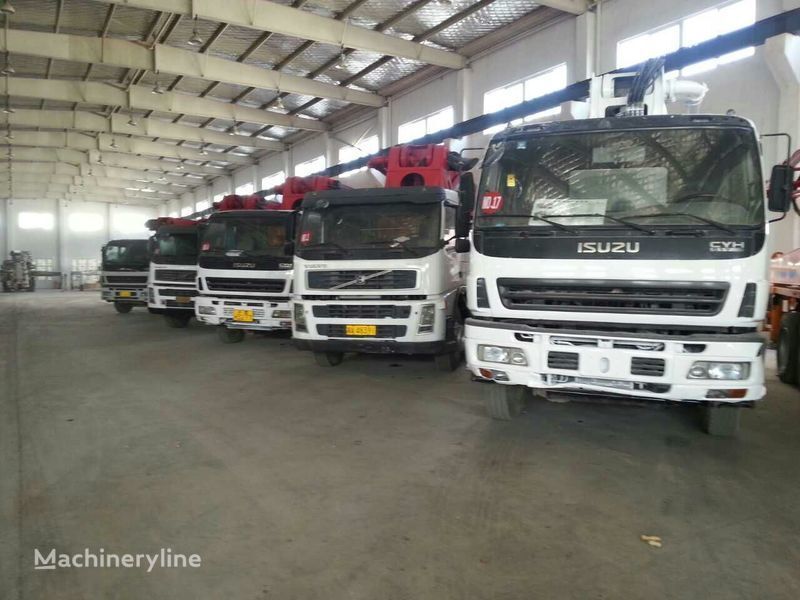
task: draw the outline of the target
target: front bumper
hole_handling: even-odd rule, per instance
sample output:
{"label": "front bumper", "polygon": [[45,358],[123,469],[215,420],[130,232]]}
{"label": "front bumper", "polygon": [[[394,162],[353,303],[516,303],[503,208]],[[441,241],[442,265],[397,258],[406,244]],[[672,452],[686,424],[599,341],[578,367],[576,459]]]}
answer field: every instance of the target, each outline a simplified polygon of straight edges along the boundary
{"label": "front bumper", "polygon": [[[305,329],[298,329],[297,323],[293,321],[293,341],[296,347],[304,350],[388,354],[428,354],[437,355],[457,350],[459,342],[448,334],[448,315],[452,313],[451,303],[457,297],[453,294],[417,300],[313,300],[297,298],[292,300],[293,313],[295,304],[302,305],[306,323]],[[434,305],[434,321],[430,330],[420,331],[420,319],[423,305]],[[347,325],[362,325],[373,326],[377,329],[375,335],[347,336],[346,331]],[[356,316],[330,316],[349,313]]]}
{"label": "front bumper", "polygon": [[[765,343],[757,333],[722,335],[697,333],[690,336],[661,336],[650,334],[628,334],[545,329],[519,324],[467,319],[465,331],[465,352],[468,369],[478,378],[505,384],[577,394],[603,394],[653,400],[726,403],[750,403],[765,396],[763,356]],[[690,379],[686,376],[695,361],[750,362],[749,376],[743,380],[726,380]],[[478,345],[513,347],[523,351],[528,364],[524,366],[484,361],[478,358]],[[643,369],[655,374],[641,374]]]}
{"label": "front bumper", "polygon": [[194,311],[194,305],[197,292],[195,288],[179,288],[175,286],[165,286],[153,285],[148,288],[148,308],[155,313],[162,313],[176,311]]}
{"label": "front bumper", "polygon": [[[262,331],[285,330],[291,329],[291,316],[289,298],[284,301],[245,299],[240,300],[218,298],[206,295],[200,295],[195,298],[195,315],[198,321],[211,325],[223,325],[232,329],[258,330]],[[251,315],[253,321],[243,321],[234,319],[234,311],[244,311],[243,315]]]}
{"label": "front bumper", "polygon": [[108,302],[132,303],[138,305],[146,305],[148,300],[147,289],[143,287],[139,288],[131,287],[117,287],[113,288],[103,287],[101,290],[101,299]]}

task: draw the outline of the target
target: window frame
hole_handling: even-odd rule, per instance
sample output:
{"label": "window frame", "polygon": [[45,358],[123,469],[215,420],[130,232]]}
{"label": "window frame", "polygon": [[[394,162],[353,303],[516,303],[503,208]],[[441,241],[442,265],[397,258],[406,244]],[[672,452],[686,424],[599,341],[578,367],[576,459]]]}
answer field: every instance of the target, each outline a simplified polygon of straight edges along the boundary
{"label": "window frame", "polygon": [[[397,129],[397,138],[398,144],[403,144],[412,142],[417,139],[449,128],[453,126],[455,122],[455,113],[453,104],[418,118],[406,122],[399,125]],[[450,124],[431,129],[431,122],[436,118],[445,114],[446,112],[449,116],[445,120]],[[419,135],[413,133],[411,137],[405,137],[402,133],[405,127],[407,131],[410,127],[423,125],[419,130],[423,132]]]}

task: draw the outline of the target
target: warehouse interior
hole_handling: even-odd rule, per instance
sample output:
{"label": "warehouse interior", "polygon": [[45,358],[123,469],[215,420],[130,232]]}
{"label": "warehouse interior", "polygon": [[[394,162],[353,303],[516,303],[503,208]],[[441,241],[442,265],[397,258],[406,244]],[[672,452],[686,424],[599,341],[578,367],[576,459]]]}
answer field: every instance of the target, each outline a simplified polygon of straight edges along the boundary
{"label": "warehouse interior", "polygon": [[[800,141],[800,1],[785,0],[225,0],[0,0],[0,255],[28,251],[36,277],[35,293],[0,293],[0,598],[365,598],[796,598],[800,596],[798,482],[794,451],[800,450],[800,403],[765,325],[760,325],[766,396],[743,412],[736,437],[711,437],[701,431],[696,405],[629,402],[614,394],[588,402],[530,397],[518,418],[504,422],[487,418],[482,401],[484,383],[471,365],[440,373],[426,356],[355,354],[328,370],[295,345],[291,330],[250,333],[241,344],[224,344],[199,319],[175,329],[142,308],[117,312],[100,298],[102,249],[112,240],[148,240],[150,219],[207,219],[226,198],[274,190],[290,177],[333,176],[346,187],[366,173],[368,159],[398,144],[441,143],[462,156],[482,159],[494,136],[510,127],[580,120],[580,99],[569,95],[578,83],[662,56],[680,66],[664,75],[706,85],[701,104],[667,101],[670,114],[742,116],[758,134],[789,134],[759,139],[765,184]],[[51,549],[59,556],[168,553],[197,556],[198,566],[116,567],[38,564]],[[800,212],[767,213],[764,259],[800,249]],[[764,299],[755,305],[766,315],[769,272],[764,267]],[[710,46],[720,40],[737,50],[714,53]],[[705,52],[701,61],[689,60],[693,47]],[[636,278],[635,267],[617,278]]]}

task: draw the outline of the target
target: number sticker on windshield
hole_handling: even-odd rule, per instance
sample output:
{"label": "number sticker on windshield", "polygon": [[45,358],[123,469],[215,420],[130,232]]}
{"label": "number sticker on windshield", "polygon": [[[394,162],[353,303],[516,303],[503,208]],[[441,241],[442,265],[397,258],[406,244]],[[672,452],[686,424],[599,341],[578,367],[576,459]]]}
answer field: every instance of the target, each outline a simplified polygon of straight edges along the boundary
{"label": "number sticker on windshield", "polygon": [[485,192],[482,199],[481,207],[483,214],[493,214],[501,210],[503,205],[503,198],[501,194],[496,192]]}
{"label": "number sticker on windshield", "polygon": [[311,242],[312,236],[311,232],[307,231],[306,232],[302,232],[300,239],[301,244],[306,245],[310,243]]}

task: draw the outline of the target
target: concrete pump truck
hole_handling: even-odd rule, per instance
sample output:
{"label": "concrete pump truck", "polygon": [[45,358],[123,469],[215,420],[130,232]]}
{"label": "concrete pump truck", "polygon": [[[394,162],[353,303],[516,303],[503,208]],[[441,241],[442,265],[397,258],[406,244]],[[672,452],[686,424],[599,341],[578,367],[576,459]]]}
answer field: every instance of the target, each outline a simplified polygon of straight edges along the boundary
{"label": "concrete pump truck", "polygon": [[765,312],[768,288],[765,208],[783,213],[788,209],[787,170],[779,165],[773,170],[766,207],[758,135],[750,121],[736,116],[666,114],[665,99],[700,102],[706,87],[689,81],[665,81],[659,61],[650,61],[638,72],[603,75],[592,80],[586,118],[510,128],[494,137],[484,159],[472,232],[460,231],[459,250],[471,252],[467,302],[473,317],[466,321],[465,340],[468,369],[483,384],[488,411],[493,418],[509,419],[519,410],[531,387],[543,396],[597,398],[604,397],[697,403],[704,407],[707,432],[729,436],[737,431],[740,409],[764,397],[764,341],[757,329]]}
{"label": "concrete pump truck", "polygon": [[216,326],[219,337],[224,343],[242,342],[246,331],[290,330],[291,326],[289,299],[292,282],[292,257],[291,242],[293,238],[296,214],[293,210],[284,210],[281,203],[266,203],[259,195],[245,196],[229,195],[217,204],[203,232],[198,260],[198,296],[195,303],[195,315],[200,322]]}
{"label": "concrete pump truck", "polygon": [[296,347],[313,351],[317,363],[323,366],[338,366],[346,352],[434,355],[438,369],[453,370],[461,362],[466,256],[455,253],[454,238],[455,224],[474,199],[468,184],[471,176],[463,178],[465,193],[458,192],[463,175],[476,161],[465,161],[442,145],[392,147],[386,156],[375,157],[369,164],[385,182],[383,189],[346,189],[305,194],[295,250],[295,283],[293,296],[293,337]]}
{"label": "concrete pump truck", "polygon": [[194,314],[194,303],[197,292],[196,278],[197,274],[198,236],[204,222],[187,219],[161,217],[147,222],[147,228],[155,232],[151,238],[151,253],[148,292],[148,308],[150,312],[164,316],[168,326],[175,328],[185,328]]}
{"label": "concrete pump truck", "polygon": [[128,313],[136,306],[147,306],[147,286],[149,263],[149,244],[147,239],[122,239],[109,241],[101,250],[101,299],[113,303],[118,313]]}

